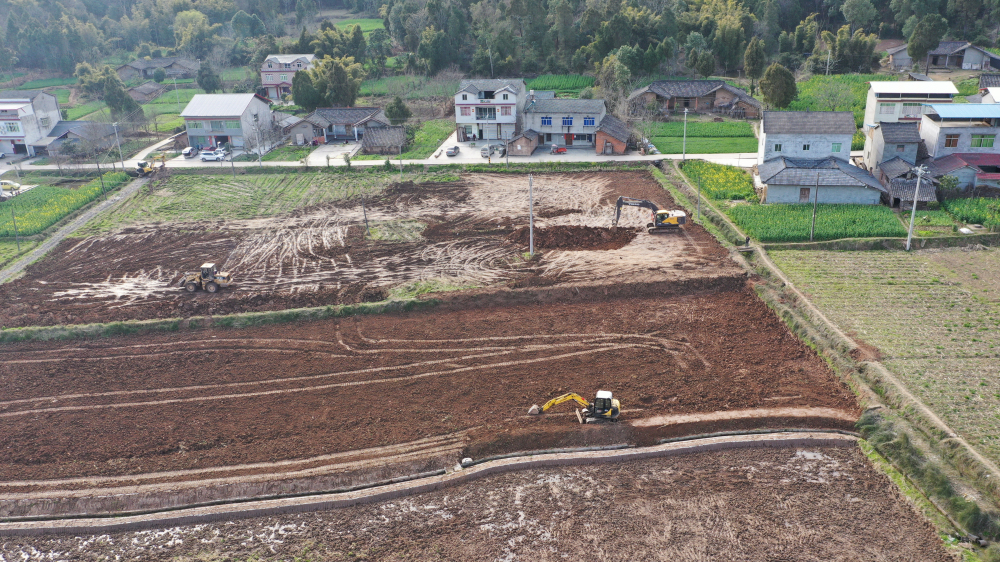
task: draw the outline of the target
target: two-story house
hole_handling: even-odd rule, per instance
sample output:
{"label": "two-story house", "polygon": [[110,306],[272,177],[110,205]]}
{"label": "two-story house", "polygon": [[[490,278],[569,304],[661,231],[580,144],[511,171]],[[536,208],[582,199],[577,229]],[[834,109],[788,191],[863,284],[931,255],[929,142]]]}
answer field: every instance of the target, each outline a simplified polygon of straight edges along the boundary
{"label": "two-story house", "polygon": [[799,158],[821,158],[832,156],[847,160],[850,156],[851,144],[856,128],[853,113],[849,111],[839,112],[785,111],[764,111],[761,123],[758,147],[758,164],[780,157]]}
{"label": "two-story house", "polygon": [[45,92],[33,90],[0,91],[0,154],[24,154],[28,156],[35,156],[35,150],[33,145],[46,138],[61,118],[59,105],[56,97]]}
{"label": "two-story house", "polygon": [[950,154],[967,153],[1000,153],[1000,145],[996,144],[996,138],[1000,130],[1000,104],[927,104],[927,111],[922,117],[919,131],[930,157],[937,159]]}
{"label": "two-story house", "polygon": [[[866,132],[865,147],[863,153],[863,160],[866,167],[874,173],[876,177],[880,177],[879,170],[886,162],[898,159],[903,163],[911,166],[916,164],[919,150],[922,140],[919,133],[919,124],[915,122],[883,122],[872,127]],[[894,163],[893,170],[903,167],[899,163]]]}
{"label": "two-story house", "polygon": [[256,94],[196,94],[180,114],[184,119],[188,137],[189,146],[205,148],[216,147],[229,143],[233,148],[242,148],[248,145],[253,146],[266,143],[265,135],[269,133],[274,124],[269,100]]}
{"label": "two-story house", "polygon": [[951,103],[958,90],[951,81],[871,81],[867,97],[863,124],[866,129],[878,123],[908,121],[919,122],[925,110],[925,103]]}
{"label": "two-story house", "polygon": [[522,126],[523,130],[532,130],[540,134],[539,144],[594,149],[597,128],[606,114],[606,107],[603,99],[535,99],[530,93],[523,113]]}
{"label": "two-story house", "polygon": [[455,96],[455,110],[457,138],[459,142],[478,140],[496,140],[512,138],[521,130],[520,119],[528,93],[524,79],[474,79],[461,81],[459,89]]}
{"label": "two-story house", "polygon": [[291,93],[292,79],[295,73],[302,70],[307,70],[311,68],[315,60],[315,54],[271,54],[262,63],[260,71],[262,88],[266,90],[267,97],[273,100],[279,100],[286,94]]}

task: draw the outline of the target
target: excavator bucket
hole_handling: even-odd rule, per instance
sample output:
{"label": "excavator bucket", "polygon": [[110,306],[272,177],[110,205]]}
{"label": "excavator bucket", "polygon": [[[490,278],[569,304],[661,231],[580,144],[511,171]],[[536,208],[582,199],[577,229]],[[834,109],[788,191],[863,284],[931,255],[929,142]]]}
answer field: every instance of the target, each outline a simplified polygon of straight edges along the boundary
{"label": "excavator bucket", "polygon": [[536,404],[535,404],[528,410],[528,414],[531,415],[537,415],[541,414],[541,407]]}

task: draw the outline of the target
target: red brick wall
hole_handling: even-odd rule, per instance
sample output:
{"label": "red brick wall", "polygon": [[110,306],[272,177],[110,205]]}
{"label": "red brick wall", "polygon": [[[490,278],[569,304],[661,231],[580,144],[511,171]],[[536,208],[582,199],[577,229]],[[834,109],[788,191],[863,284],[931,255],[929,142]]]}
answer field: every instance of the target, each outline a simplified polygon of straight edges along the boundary
{"label": "red brick wall", "polygon": [[613,146],[613,154],[621,155],[625,153],[626,147],[626,143],[612,137],[602,131],[598,131],[595,136],[595,150],[596,154],[603,154],[605,143],[608,140]]}
{"label": "red brick wall", "polygon": [[[512,139],[508,146],[508,153],[512,156],[529,156],[538,147],[538,142],[541,137],[537,137],[533,140],[531,140],[526,137],[519,137],[521,138]],[[517,149],[519,145],[521,149]]]}

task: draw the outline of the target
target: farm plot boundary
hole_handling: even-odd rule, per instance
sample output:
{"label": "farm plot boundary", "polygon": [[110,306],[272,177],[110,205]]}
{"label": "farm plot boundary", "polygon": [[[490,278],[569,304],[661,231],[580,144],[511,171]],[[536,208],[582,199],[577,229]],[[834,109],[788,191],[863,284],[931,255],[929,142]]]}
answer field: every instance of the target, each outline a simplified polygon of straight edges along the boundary
{"label": "farm plot boundary", "polygon": [[[939,475],[947,493],[951,493],[950,481],[954,480],[983,492],[978,500],[986,510],[994,510],[1000,497],[1000,470],[946,424],[925,404],[910,392],[902,382],[874,357],[869,356],[854,339],[845,334],[799,291],[770,259],[758,244],[750,262],[736,255],[737,261],[750,272],[760,275],[762,282],[755,284],[755,291],[797,336],[811,345],[854,390],[864,408],[880,413],[867,417],[864,435],[888,432],[907,442],[906,446],[877,449],[885,457],[910,469],[903,472],[912,481],[922,483],[921,493],[929,497],[927,475]],[[657,176],[663,186],[691,213],[697,192],[674,164],[665,164],[666,175]],[[722,241],[741,243],[745,235],[709,201],[703,201],[702,209],[707,221],[715,227],[706,229]],[[946,501],[942,510],[955,517],[968,506]],[[981,521],[988,527],[997,525],[988,516]],[[923,459],[916,463],[911,455],[917,455]],[[932,456],[925,456],[921,451],[932,451]]]}

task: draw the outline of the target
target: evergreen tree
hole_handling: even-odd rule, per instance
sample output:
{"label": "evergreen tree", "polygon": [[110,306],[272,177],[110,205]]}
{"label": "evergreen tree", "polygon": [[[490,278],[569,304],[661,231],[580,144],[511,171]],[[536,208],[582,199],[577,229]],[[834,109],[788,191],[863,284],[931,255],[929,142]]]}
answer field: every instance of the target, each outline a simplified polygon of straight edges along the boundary
{"label": "evergreen tree", "polygon": [[321,98],[313,83],[311,74],[307,71],[293,73],[292,81],[292,96],[295,104],[310,112],[314,111],[322,102]]}
{"label": "evergreen tree", "polygon": [[207,93],[213,93],[222,89],[222,82],[220,77],[212,68],[210,64],[207,61],[202,63],[196,77],[196,81],[200,88],[202,89]]}
{"label": "evergreen tree", "polygon": [[386,105],[384,112],[387,118],[389,118],[392,125],[399,125],[412,117],[412,112],[404,103],[400,96],[396,96],[393,101]]}
{"label": "evergreen tree", "polygon": [[926,58],[928,53],[937,47],[947,30],[947,21],[938,14],[933,14],[923,17],[914,28],[907,45],[907,52],[915,63],[920,63]]}
{"label": "evergreen tree", "polygon": [[703,78],[707,78],[716,72],[716,62],[714,54],[708,51],[699,54],[697,62],[696,70]]}
{"label": "evergreen tree", "polygon": [[744,69],[747,75],[751,80],[750,94],[753,95],[755,88],[755,82],[760,79],[763,74],[766,67],[767,58],[764,47],[764,42],[755,36],[751,40],[744,54]]}
{"label": "evergreen tree", "polygon": [[774,108],[786,108],[797,95],[797,88],[794,77],[788,69],[776,63],[772,63],[765,72],[760,82],[760,88],[763,95],[765,103]]}

